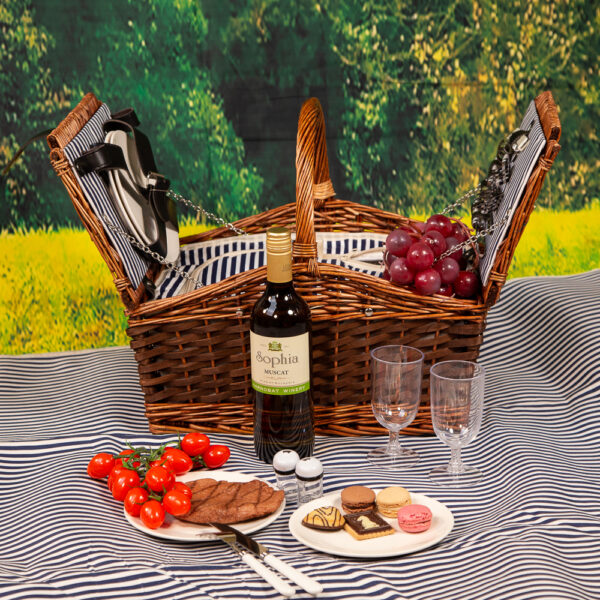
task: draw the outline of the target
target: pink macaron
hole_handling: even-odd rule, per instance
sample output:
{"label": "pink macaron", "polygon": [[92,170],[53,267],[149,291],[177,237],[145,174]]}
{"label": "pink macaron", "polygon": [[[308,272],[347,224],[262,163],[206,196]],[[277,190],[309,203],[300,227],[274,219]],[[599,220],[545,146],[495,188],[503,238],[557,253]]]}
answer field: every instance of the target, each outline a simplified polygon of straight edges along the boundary
{"label": "pink macaron", "polygon": [[432,519],[432,514],[430,509],[424,505],[414,504],[409,504],[399,509],[397,516],[399,525],[402,530],[409,533],[420,533],[429,529]]}

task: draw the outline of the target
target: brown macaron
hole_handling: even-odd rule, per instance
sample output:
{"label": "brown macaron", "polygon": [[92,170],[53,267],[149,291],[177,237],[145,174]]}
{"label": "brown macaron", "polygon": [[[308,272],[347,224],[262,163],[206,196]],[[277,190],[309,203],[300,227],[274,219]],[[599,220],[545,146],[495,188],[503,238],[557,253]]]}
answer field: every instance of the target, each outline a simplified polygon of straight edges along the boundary
{"label": "brown macaron", "polygon": [[370,489],[363,486],[356,485],[345,488],[341,493],[342,509],[347,513],[356,513],[374,509],[375,505],[375,493]]}

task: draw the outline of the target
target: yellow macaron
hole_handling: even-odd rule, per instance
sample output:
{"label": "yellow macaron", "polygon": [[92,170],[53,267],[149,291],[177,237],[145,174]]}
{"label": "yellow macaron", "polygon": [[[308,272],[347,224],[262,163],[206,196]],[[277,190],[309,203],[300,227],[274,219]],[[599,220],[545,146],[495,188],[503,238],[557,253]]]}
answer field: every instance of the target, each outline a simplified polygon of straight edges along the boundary
{"label": "yellow macaron", "polygon": [[376,498],[377,510],[383,515],[390,518],[396,518],[398,510],[402,507],[411,503],[411,498],[408,490],[399,486],[392,486],[384,489],[378,493]]}

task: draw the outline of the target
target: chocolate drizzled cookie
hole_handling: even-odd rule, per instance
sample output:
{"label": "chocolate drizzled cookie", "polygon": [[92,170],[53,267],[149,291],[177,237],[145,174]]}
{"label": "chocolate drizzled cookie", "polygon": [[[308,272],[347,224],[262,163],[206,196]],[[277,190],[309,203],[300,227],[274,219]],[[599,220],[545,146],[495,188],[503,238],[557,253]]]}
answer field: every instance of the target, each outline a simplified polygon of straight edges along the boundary
{"label": "chocolate drizzled cookie", "polygon": [[302,520],[302,524],[309,528],[326,531],[334,531],[342,529],[345,523],[345,519],[344,518],[338,509],[332,506],[324,506],[316,509],[308,513]]}

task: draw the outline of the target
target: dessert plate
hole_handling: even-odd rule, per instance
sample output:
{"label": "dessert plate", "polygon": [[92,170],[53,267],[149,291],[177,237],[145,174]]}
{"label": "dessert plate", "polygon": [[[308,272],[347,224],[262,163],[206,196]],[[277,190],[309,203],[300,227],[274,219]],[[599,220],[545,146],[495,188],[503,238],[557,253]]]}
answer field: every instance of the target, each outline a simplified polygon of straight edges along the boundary
{"label": "dessert plate", "polygon": [[342,512],[340,492],[339,491],[324,496],[301,506],[290,517],[289,530],[298,541],[311,548],[333,555],[360,558],[383,558],[412,553],[429,547],[443,540],[452,530],[454,523],[453,513],[443,504],[423,494],[411,493],[412,503],[425,505],[431,510],[433,516],[431,526],[425,533],[405,533],[399,528],[397,520],[383,517],[396,531],[394,534],[365,540],[358,540],[344,530],[330,532],[311,529],[301,524],[302,519],[310,511],[323,506],[334,506]]}
{"label": "dessert plate", "polygon": [[[164,539],[187,542],[212,541],[218,539],[215,534],[219,531],[213,527],[181,521],[167,513],[163,526],[153,530],[146,527],[142,522],[140,518],[131,516],[124,510],[125,517],[133,527],[152,536]],[[248,482],[258,478],[240,472],[219,470],[212,471],[190,472],[177,477],[177,481],[186,482],[204,478],[211,478],[216,480],[238,482]],[[246,534],[250,534],[267,526],[276,520],[285,509],[285,497],[278,509],[272,514],[262,518],[241,523],[233,524],[238,530]],[[265,482],[272,486],[269,482]]]}

